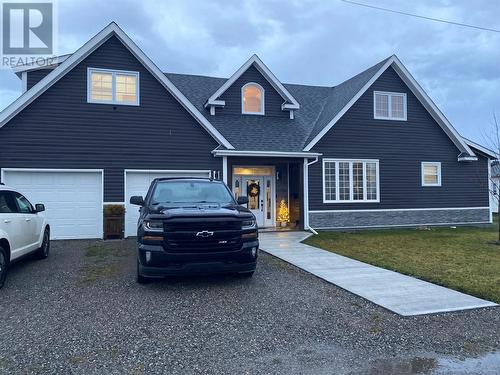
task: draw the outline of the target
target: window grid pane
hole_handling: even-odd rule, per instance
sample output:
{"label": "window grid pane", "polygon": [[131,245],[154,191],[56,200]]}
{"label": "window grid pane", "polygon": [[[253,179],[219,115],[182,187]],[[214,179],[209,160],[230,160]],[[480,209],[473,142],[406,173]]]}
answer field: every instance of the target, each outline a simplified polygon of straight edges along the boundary
{"label": "window grid pane", "polygon": [[350,163],[348,162],[339,162],[339,200],[350,200]]}
{"label": "window grid pane", "polygon": [[363,195],[363,163],[361,162],[355,162],[354,161],[352,171],[353,169],[353,200],[363,200],[364,196]]}
{"label": "window grid pane", "polygon": [[336,162],[325,162],[325,169],[324,173],[325,183],[325,200],[336,200]]}
{"label": "window grid pane", "polygon": [[375,94],[375,108],[376,116],[379,117],[388,117],[389,115],[389,96],[384,94]]}
{"label": "window grid pane", "polygon": [[377,167],[376,163],[371,162],[367,162],[369,163],[366,163],[366,199],[369,200],[376,200],[377,198]]}
{"label": "window grid pane", "polygon": [[135,103],[137,98],[137,91],[136,76],[130,75],[116,74],[116,100],[119,102],[124,102]]}
{"label": "window grid pane", "polygon": [[392,117],[395,118],[404,118],[404,99],[402,95],[392,95],[391,100],[391,109]]}
{"label": "window grid pane", "polygon": [[92,72],[91,77],[91,97],[93,100],[104,101],[113,101],[112,86],[112,73],[104,73]]}

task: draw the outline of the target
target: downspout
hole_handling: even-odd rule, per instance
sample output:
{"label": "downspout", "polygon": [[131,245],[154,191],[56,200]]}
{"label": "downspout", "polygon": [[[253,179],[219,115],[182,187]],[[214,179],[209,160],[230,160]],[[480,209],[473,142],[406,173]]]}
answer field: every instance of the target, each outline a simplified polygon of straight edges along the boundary
{"label": "downspout", "polygon": [[303,165],[304,171],[303,170],[304,178],[304,229],[310,231],[314,234],[318,234],[319,233],[309,226],[309,205],[308,182],[308,170],[309,166],[317,162],[318,162],[319,158],[317,155],[314,160],[310,162],[308,162],[308,158],[304,158],[304,167]]}

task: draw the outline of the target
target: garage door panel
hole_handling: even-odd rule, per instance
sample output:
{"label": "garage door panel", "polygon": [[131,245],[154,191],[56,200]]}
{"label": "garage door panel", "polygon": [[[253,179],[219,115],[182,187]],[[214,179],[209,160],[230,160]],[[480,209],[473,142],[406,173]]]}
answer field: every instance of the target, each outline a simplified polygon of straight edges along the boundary
{"label": "garage door panel", "polygon": [[47,209],[43,214],[48,220],[51,227],[51,238],[56,239],[87,238],[102,238],[102,172],[66,171],[13,171],[5,170],[4,175],[5,183],[22,192],[33,204],[43,203]]}
{"label": "garage door panel", "polygon": [[139,211],[138,207],[130,204],[129,202],[131,196],[138,195],[145,197],[151,183],[155,178],[170,177],[209,177],[209,172],[207,171],[202,172],[198,171],[183,171],[177,172],[173,171],[163,172],[142,172],[126,171],[125,201],[126,205],[125,224],[125,237],[136,236],[137,228],[137,223],[139,216]]}

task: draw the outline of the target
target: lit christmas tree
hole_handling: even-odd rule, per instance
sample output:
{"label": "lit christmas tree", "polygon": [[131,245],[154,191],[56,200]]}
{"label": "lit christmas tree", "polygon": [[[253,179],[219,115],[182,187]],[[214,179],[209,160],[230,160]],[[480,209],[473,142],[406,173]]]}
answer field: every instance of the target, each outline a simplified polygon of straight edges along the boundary
{"label": "lit christmas tree", "polygon": [[289,221],[289,211],[286,203],[284,199],[283,198],[280,202],[278,210],[278,220],[276,221],[283,223],[288,223]]}

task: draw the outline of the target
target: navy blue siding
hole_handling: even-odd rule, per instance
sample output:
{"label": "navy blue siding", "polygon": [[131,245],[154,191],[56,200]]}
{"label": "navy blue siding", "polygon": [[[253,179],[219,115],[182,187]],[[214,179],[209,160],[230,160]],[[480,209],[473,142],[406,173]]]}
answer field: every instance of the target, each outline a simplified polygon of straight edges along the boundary
{"label": "navy blue siding", "polygon": [[27,72],[27,88],[28,90],[32,87],[47,75],[54,69],[39,69],[37,70]]}
{"label": "navy blue siding", "polygon": [[[460,152],[391,67],[389,68],[314,147],[313,151],[323,153],[324,158],[380,159],[380,203],[344,203],[324,204],[322,197],[322,160],[310,167],[309,178],[310,210],[349,209],[452,207],[488,207],[489,203],[487,183],[488,179],[487,159],[481,156],[477,162],[458,162],[457,157]],[[407,92],[408,120],[404,121],[377,120],[373,119],[373,91]],[[442,187],[421,187],[421,161],[434,161],[442,163]]]}
{"label": "navy blue siding", "polygon": [[[195,169],[222,170],[222,158],[214,158],[210,152],[219,145],[196,121],[134,57],[116,38],[112,37],[99,48],[15,117],[0,130],[1,145],[0,150],[0,167],[37,168],[97,168],[105,170],[104,201],[123,201],[123,169]],[[140,107],[87,103],[87,67],[105,68],[138,71],[140,75]]]}
{"label": "navy blue siding", "polygon": [[[222,114],[242,115],[241,87],[250,82],[257,83],[262,86],[264,90],[265,106],[265,116],[269,116],[289,118],[289,111],[281,111],[281,104],[285,101],[275,89],[256,68],[252,65],[221,95],[220,99],[225,101],[225,108],[216,108],[217,115]],[[256,116],[254,115],[245,115],[248,116]]]}

